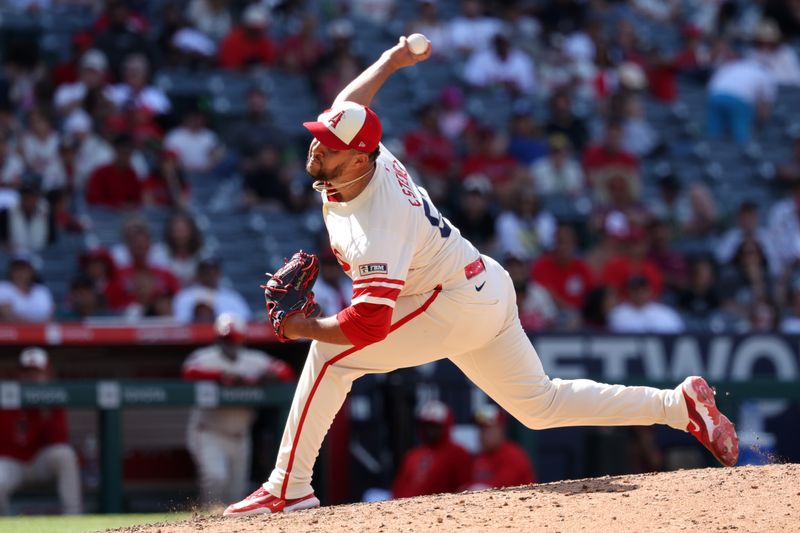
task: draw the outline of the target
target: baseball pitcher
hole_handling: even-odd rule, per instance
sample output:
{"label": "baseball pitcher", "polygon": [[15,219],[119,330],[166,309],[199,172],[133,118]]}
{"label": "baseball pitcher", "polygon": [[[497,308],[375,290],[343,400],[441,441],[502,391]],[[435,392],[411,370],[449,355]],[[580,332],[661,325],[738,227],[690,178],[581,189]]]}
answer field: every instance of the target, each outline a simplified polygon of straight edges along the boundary
{"label": "baseball pitcher", "polygon": [[667,390],[596,383],[589,380],[561,380],[548,377],[517,316],[514,287],[507,273],[493,258],[481,254],[434,206],[425,190],[417,185],[403,164],[381,144],[381,121],[369,106],[377,91],[393,73],[429,58],[431,47],[421,54],[411,53],[405,36],[347,86],[316,121],[303,124],[313,135],[305,165],[323,199],[322,211],[333,251],[353,284],[352,304],[334,316],[320,317],[311,290],[317,259],[300,253],[270,279],[265,290],[270,321],[281,339],[313,339],[297,388],[274,469],[268,480],[251,495],[225,509],[226,516],[287,512],[319,506],[311,484],[312,469],[324,437],[355,380],[368,373],[381,373],[445,358],[452,360],[471,380],[513,416],[530,428],[664,424],[695,435],[723,465],[734,466],[738,456],[738,441],[734,426],[716,407],[712,390],[702,377],[690,377],[674,389]]}

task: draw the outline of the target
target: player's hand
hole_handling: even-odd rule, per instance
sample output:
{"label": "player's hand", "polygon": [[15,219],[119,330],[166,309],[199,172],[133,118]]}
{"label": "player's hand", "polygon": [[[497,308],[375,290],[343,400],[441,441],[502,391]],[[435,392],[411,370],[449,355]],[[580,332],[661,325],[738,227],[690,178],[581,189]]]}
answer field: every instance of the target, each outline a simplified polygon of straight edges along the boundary
{"label": "player's hand", "polygon": [[428,41],[428,49],[422,54],[413,54],[407,45],[407,40],[404,35],[399,38],[398,44],[384,52],[384,56],[389,63],[397,69],[413,66],[422,61],[426,60],[431,56],[432,48],[430,41]]}

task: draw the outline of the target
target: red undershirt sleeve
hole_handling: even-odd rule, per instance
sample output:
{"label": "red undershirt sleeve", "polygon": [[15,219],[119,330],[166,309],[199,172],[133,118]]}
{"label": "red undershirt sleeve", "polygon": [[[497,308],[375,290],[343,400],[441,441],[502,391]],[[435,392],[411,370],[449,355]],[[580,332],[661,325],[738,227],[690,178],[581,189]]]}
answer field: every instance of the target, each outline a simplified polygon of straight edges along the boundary
{"label": "red undershirt sleeve", "polygon": [[383,340],[390,331],[393,308],[387,305],[364,302],[349,306],[338,313],[336,318],[343,333],[354,346],[363,346]]}

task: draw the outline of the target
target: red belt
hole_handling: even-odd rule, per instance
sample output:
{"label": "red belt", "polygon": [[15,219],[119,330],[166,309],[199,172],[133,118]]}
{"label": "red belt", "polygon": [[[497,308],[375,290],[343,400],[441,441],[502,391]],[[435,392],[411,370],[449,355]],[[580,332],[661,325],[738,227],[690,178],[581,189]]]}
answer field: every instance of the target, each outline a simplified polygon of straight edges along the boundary
{"label": "red belt", "polygon": [[485,271],[485,265],[483,259],[479,257],[478,259],[464,267],[464,271],[467,281],[475,277],[481,273]]}

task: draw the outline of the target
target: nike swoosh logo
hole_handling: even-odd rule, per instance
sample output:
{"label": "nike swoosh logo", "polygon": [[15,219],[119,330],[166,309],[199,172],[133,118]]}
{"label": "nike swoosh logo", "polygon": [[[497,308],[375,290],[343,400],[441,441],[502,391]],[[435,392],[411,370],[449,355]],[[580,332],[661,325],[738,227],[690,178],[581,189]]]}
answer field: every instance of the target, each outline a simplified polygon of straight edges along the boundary
{"label": "nike swoosh logo", "polygon": [[480,285],[479,286],[477,285],[475,286],[475,290],[479,292],[482,290],[486,282],[485,281]]}

